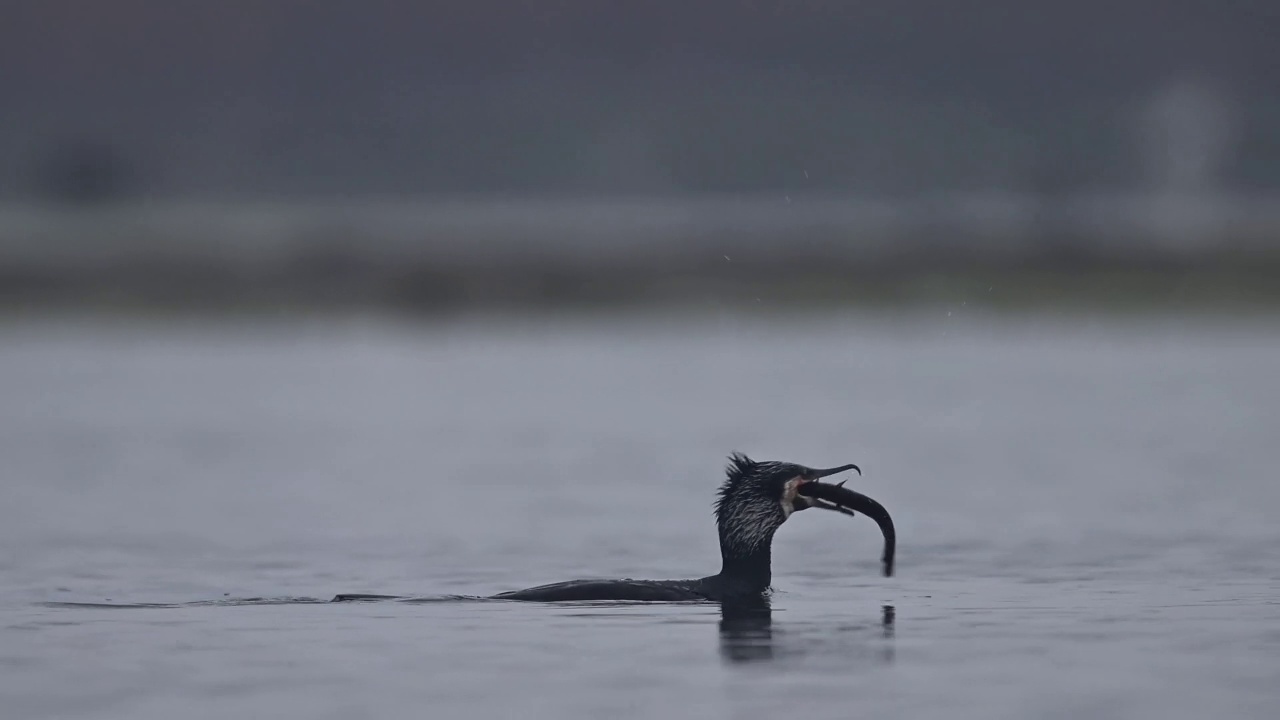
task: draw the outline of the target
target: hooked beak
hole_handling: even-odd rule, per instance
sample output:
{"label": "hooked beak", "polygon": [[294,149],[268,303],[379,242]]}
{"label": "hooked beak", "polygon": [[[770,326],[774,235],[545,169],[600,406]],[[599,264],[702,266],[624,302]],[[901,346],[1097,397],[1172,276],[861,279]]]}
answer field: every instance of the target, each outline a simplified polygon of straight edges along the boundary
{"label": "hooked beak", "polygon": [[826,477],[850,470],[854,470],[861,476],[860,468],[856,465],[852,464],[845,465],[828,469],[808,469],[803,476],[806,481],[814,481]]}
{"label": "hooked beak", "polygon": [[[811,507],[818,506],[815,502],[800,495],[798,491],[800,487],[810,483],[816,483],[822,478],[830,476],[849,470],[854,470],[861,476],[860,468],[853,464],[847,464],[838,467],[823,469],[806,468],[795,487],[793,500],[794,512]],[[844,480],[837,485],[843,486]]]}
{"label": "hooked beak", "polygon": [[882,532],[884,543],[882,558],[884,576],[892,576],[896,546],[896,532],[892,519],[886,509],[878,502],[862,494],[843,487],[843,483],[835,484],[822,483],[817,479],[850,469],[858,470],[857,466],[848,465],[828,470],[815,470],[805,475],[806,482],[799,484],[794,502],[795,511],[811,507],[837,511],[852,516],[859,512],[875,520]]}

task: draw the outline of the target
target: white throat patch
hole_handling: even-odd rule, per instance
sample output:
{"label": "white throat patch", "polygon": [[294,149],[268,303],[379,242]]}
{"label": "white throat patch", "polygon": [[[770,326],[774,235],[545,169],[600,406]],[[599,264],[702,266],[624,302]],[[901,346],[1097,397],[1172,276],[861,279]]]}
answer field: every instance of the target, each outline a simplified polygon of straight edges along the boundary
{"label": "white throat patch", "polygon": [[784,516],[784,519],[789,517],[794,511],[794,500],[797,494],[799,486],[803,483],[800,479],[792,479],[785,483],[781,500],[781,504]]}

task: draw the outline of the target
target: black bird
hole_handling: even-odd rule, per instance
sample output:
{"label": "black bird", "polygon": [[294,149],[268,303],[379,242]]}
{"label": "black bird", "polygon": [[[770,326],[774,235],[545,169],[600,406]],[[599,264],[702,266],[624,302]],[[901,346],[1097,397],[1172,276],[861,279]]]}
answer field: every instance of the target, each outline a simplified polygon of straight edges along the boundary
{"label": "black bird", "polygon": [[839,511],[851,515],[860,512],[875,520],[884,534],[883,570],[886,577],[892,574],[896,541],[894,524],[884,507],[872,499],[836,484],[821,483],[819,479],[849,470],[861,471],[855,464],[826,469],[815,469],[792,463],[771,461],[757,462],[737,452],[731,458],[715,506],[722,560],[720,573],[698,579],[657,581],[637,580],[575,580],[498,594],[493,599],[551,602],[608,600],[645,601],[745,600],[765,595],[771,585],[771,544],[775,533],[793,512],[813,507]]}

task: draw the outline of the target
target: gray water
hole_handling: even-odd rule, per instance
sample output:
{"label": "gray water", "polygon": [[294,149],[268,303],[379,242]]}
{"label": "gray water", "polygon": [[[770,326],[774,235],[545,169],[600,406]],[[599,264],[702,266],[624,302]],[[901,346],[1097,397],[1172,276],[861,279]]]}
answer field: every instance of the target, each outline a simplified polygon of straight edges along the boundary
{"label": "gray water", "polygon": [[[970,718],[1275,718],[1280,711],[1280,431],[1280,327],[1273,319],[1006,316],[921,311],[915,314],[761,318],[398,321],[370,318],[296,322],[6,321],[0,328],[0,716],[7,718],[447,717]],[[849,481],[894,513],[900,538],[897,576],[878,576],[879,534],[872,521],[813,510],[792,517],[775,539],[773,612],[768,621],[724,625],[717,605],[550,605],[452,600],[337,605],[286,601],[360,591],[420,596],[481,595],[575,577],[695,577],[719,569],[710,505],[729,451],[818,465],[858,462],[865,474]]]}

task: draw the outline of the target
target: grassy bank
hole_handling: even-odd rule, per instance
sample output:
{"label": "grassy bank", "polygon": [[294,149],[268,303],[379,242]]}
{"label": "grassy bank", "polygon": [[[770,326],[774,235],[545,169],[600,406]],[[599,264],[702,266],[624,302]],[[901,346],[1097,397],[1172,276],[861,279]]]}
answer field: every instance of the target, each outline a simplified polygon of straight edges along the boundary
{"label": "grassy bank", "polygon": [[0,311],[10,315],[71,312],[250,315],[373,311],[414,315],[445,315],[472,312],[607,312],[652,310],[765,312],[843,308],[871,311],[935,305],[997,312],[1052,311],[1195,313],[1280,313],[1280,273],[1270,266],[1202,269],[1148,270],[1119,268],[1063,271],[1048,269],[990,269],[862,274],[847,269],[790,271],[778,275],[644,274],[496,274],[440,277],[411,273],[395,279],[336,282],[225,282],[209,277],[172,276],[131,280],[126,276],[87,278],[66,285],[32,286],[3,294]]}
{"label": "grassy bank", "polygon": [[900,307],[915,304],[956,304],[1006,310],[1064,307],[1122,310],[1267,312],[1280,307],[1280,206],[1269,197],[1171,199],[1140,197],[1073,198],[1050,203],[1023,197],[966,196],[889,202],[835,197],[424,201],[319,203],[155,204],[78,208],[0,206],[0,306],[11,313],[69,310],[249,313],[373,309],[429,315],[480,310],[578,310],[665,307]]}

